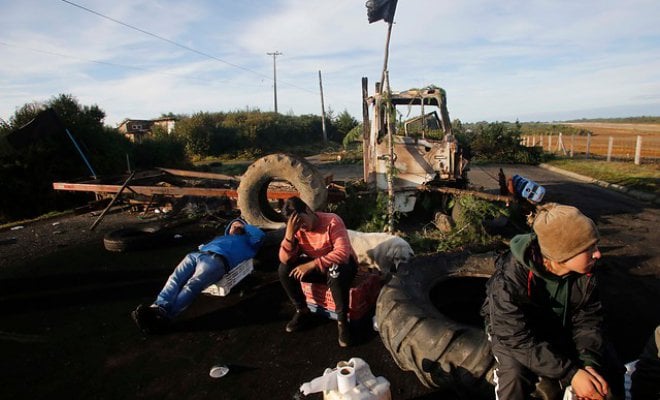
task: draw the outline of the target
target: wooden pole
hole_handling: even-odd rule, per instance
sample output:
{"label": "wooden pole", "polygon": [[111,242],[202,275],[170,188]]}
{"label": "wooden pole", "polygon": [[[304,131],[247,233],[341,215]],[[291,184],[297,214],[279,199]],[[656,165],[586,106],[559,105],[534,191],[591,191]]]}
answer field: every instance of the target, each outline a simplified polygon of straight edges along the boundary
{"label": "wooden pole", "polygon": [[386,108],[387,112],[386,118],[388,130],[388,136],[389,164],[387,172],[388,194],[388,232],[393,235],[394,231],[394,217],[395,207],[394,184],[394,178],[395,166],[394,162],[393,139],[395,121],[392,120],[393,106],[390,96],[391,96],[391,91],[389,81],[389,76],[387,71],[385,71],[385,82],[387,86],[387,94],[388,92]]}
{"label": "wooden pole", "polygon": [[635,152],[634,164],[636,165],[640,165],[641,161],[641,156],[642,140],[642,136],[638,134],[637,138]]}
{"label": "wooden pole", "polygon": [[589,159],[590,155],[590,149],[591,139],[591,135],[589,132],[587,135],[586,153],[586,158]]}
{"label": "wooden pole", "polygon": [[574,156],[574,152],[575,138],[575,134],[572,134],[571,138],[570,153],[570,157],[573,158]]}
{"label": "wooden pole", "polygon": [[110,202],[96,220],[90,227],[90,231],[93,231],[96,227],[101,221],[110,208],[114,205],[115,201],[119,198],[121,194],[135,175],[135,171],[133,171],[127,179],[122,186],[117,192]]}
{"label": "wooden pole", "polygon": [[362,77],[362,101],[363,123],[363,138],[362,142],[363,160],[363,178],[366,183],[369,184],[369,174],[371,163],[371,151],[369,139],[370,125],[369,112],[367,99],[368,97],[368,77]]}
{"label": "wooden pole", "polygon": [[612,152],[613,148],[613,142],[614,138],[611,136],[610,135],[608,142],[607,158],[606,161],[609,162],[611,161]]}
{"label": "wooden pole", "polygon": [[322,129],[323,143],[327,143],[327,137],[326,124],[324,106],[324,99],[323,92],[322,79],[321,72],[320,70],[318,71],[319,79],[320,92],[321,100],[322,115],[321,113],[322,120]]}
{"label": "wooden pole", "polygon": [[[389,47],[390,42],[393,23],[389,21],[386,39],[384,59],[383,70],[382,70],[380,90],[379,93],[382,93],[383,88],[386,77],[386,72],[388,67]],[[389,89],[389,83],[388,85],[388,91]]]}

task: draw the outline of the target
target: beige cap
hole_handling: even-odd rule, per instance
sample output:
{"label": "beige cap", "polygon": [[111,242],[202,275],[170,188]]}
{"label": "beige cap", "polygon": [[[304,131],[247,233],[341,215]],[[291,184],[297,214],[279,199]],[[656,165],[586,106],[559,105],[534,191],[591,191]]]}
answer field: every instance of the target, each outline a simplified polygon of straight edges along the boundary
{"label": "beige cap", "polygon": [[539,208],[533,223],[533,229],[537,236],[541,251],[544,257],[554,261],[563,262],[586,250],[599,240],[599,234],[594,222],[583,214],[575,207],[553,203],[549,203]]}

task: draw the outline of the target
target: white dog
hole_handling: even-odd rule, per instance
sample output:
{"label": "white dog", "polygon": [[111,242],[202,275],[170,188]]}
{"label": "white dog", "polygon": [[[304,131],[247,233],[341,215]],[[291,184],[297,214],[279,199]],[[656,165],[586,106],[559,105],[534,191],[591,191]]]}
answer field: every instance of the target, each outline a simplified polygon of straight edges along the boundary
{"label": "white dog", "polygon": [[349,238],[352,246],[358,258],[358,263],[372,268],[376,268],[385,273],[395,272],[400,264],[407,262],[415,255],[409,243],[397,236],[385,233],[374,232],[370,233],[348,230]]}

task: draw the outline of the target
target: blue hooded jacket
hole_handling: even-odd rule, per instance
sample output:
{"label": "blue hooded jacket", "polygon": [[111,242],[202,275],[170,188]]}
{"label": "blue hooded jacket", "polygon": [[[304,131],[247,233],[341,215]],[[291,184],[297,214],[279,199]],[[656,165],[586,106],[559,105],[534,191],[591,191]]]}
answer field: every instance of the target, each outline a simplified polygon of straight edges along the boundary
{"label": "blue hooded jacket", "polygon": [[[263,241],[265,234],[262,230],[255,226],[247,224],[244,220],[239,218],[233,220],[227,225],[224,235],[216,237],[208,243],[199,246],[199,251],[206,251],[215,253],[223,256],[227,261],[229,270],[233,269],[240,263],[255,256]],[[245,230],[245,234],[239,235],[230,235],[229,230],[231,226],[236,221],[240,221],[244,224]]]}

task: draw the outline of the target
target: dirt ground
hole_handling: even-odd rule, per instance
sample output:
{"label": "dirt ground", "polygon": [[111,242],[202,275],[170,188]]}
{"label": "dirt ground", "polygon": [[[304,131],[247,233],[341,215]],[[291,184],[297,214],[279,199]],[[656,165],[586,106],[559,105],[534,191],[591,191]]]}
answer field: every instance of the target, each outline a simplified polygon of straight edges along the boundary
{"label": "dirt ground", "polygon": [[[168,334],[145,337],[135,327],[128,314],[138,303],[150,303],[180,258],[216,233],[208,226],[185,225],[177,230],[181,237],[164,248],[124,253],[107,252],[101,240],[106,232],[137,223],[150,223],[127,213],[109,215],[93,233],[88,230],[95,217],[88,214],[27,224],[21,229],[0,231],[0,268],[0,358],[2,397],[16,399],[88,398],[105,399],[125,398],[152,399],[298,399],[298,386],[318,376],[338,362],[358,356],[368,362],[375,376],[384,376],[391,384],[392,398],[405,400],[455,397],[422,386],[413,373],[400,371],[368,320],[352,326],[358,343],[349,349],[338,348],[334,323],[319,317],[312,329],[291,335],[283,331],[292,311],[276,278],[274,261],[258,263],[254,274],[244,280],[226,298],[203,296],[197,300]],[[658,209],[625,196],[535,167],[507,166],[504,172],[521,174],[547,187],[547,201],[558,201],[577,206],[596,221],[602,235],[601,247],[604,257],[598,271],[606,313],[608,331],[623,361],[634,360],[660,319],[660,238],[656,227],[660,221]],[[471,170],[471,183],[488,191],[496,187],[497,165]],[[207,374],[215,364],[228,364],[231,373],[215,380]],[[307,398],[321,399],[318,393]]]}

